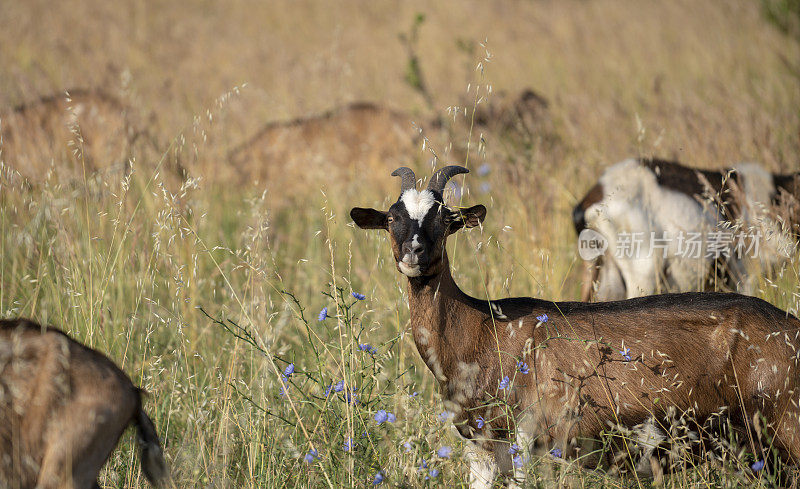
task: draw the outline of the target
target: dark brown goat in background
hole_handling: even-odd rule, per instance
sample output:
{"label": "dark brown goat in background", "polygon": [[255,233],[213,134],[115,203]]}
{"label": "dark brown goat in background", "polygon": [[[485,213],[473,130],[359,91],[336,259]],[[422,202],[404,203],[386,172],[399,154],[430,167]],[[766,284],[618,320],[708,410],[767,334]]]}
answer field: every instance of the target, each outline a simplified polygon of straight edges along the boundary
{"label": "dark brown goat in background", "polygon": [[137,426],[142,468],[147,480],[156,487],[168,482],[169,476],[159,440],[152,422],[142,408],[141,390],[106,356],[75,341],[59,330],[21,319],[0,321],[0,488],[31,489],[65,488],[74,489],[96,489],[98,474],[127,426],[132,423]]}

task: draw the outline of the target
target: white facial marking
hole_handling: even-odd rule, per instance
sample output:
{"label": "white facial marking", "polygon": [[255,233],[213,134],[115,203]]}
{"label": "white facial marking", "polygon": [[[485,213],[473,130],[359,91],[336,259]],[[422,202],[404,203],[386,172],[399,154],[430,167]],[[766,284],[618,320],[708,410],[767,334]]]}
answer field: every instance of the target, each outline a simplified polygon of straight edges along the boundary
{"label": "white facial marking", "polygon": [[418,191],[414,189],[409,189],[404,192],[400,199],[404,204],[411,219],[417,220],[420,226],[422,226],[422,222],[425,216],[433,205],[435,204],[435,199],[433,193],[428,190]]}
{"label": "white facial marking", "polygon": [[399,261],[398,266],[399,270],[405,275],[409,277],[416,277],[421,275],[421,273],[418,265],[409,265],[403,261]]}

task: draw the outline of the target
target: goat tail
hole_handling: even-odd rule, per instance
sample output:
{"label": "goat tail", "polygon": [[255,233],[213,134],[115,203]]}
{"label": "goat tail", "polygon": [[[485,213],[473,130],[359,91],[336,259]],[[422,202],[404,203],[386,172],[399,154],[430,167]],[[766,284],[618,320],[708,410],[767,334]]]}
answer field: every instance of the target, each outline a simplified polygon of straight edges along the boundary
{"label": "goat tail", "polygon": [[154,425],[152,421],[142,408],[141,397],[144,391],[137,389],[138,399],[137,411],[134,415],[133,421],[137,428],[137,439],[140,451],[140,455],[142,470],[145,477],[151,485],[157,488],[167,487],[171,480],[170,472],[165,461],[161,444]]}

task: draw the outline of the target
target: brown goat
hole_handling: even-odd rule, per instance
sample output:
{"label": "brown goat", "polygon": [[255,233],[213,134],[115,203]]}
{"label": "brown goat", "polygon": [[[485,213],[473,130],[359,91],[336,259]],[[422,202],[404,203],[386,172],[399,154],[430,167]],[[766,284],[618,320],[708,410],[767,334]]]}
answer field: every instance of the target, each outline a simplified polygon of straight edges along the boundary
{"label": "brown goat", "polygon": [[104,355],[73,340],[58,329],[42,326],[27,320],[0,320],[0,488],[55,488],[86,489],[99,488],[96,478],[126,427],[133,422],[137,427],[143,472],[150,483],[157,487],[167,482],[169,478],[160,443],[152,422],[141,407],[141,391],[133,385],[127,375]]}
{"label": "brown goat", "polygon": [[349,214],[360,228],[388,230],[397,269],[407,276],[411,327],[418,352],[439,383],[446,408],[454,413],[456,426],[463,437],[475,443],[469,445],[471,488],[490,487],[498,469],[519,478],[525,455],[510,456],[509,445],[515,439],[524,448],[536,443],[574,455],[582,446],[611,428],[639,429],[639,447],[645,458],[670,434],[670,417],[687,415],[701,425],[724,412],[734,426],[750,434],[752,417],[759,412],[789,462],[800,463],[800,421],[798,363],[800,352],[800,320],[762,300],[737,294],[711,293],[667,294],[606,303],[556,302],[526,297],[482,301],[461,291],[451,276],[445,244],[448,235],[463,227],[478,227],[487,213],[483,205],[453,210],[443,204],[442,190],[450,177],[468,170],[450,165],[434,174],[426,190],[415,190],[416,178],[411,170],[403,167],[392,174],[402,176],[401,197],[386,212],[354,207]]}

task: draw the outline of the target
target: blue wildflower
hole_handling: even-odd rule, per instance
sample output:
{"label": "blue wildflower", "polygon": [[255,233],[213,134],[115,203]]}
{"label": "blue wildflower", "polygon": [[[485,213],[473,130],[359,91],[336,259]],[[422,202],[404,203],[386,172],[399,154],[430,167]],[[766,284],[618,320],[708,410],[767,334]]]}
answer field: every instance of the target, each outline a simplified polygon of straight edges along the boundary
{"label": "blue wildflower", "polygon": [[408,441],[404,443],[403,446],[406,450],[404,451],[407,453],[411,451],[412,449],[412,444]]}
{"label": "blue wildflower", "polygon": [[557,458],[561,458],[562,456],[562,450],[558,448],[554,448],[549,452],[553,457]]}
{"label": "blue wildflower", "polygon": [[483,182],[479,184],[479,189],[481,193],[488,193],[491,189],[491,185],[487,182]]}
{"label": "blue wildflower", "polygon": [[478,428],[478,429],[482,429],[484,427],[485,423],[484,417],[480,416],[476,419],[476,424]]}
{"label": "blue wildflower", "polygon": [[345,392],[345,401],[351,404],[358,404],[358,397],[355,389],[353,389],[352,392]]}
{"label": "blue wildflower", "polygon": [[283,373],[283,374],[285,378],[291,377],[291,376],[295,371],[295,367],[293,363],[290,363],[286,368]]}
{"label": "blue wildflower", "polygon": [[504,376],[502,380],[500,381],[499,388],[502,390],[507,389],[510,384],[510,380],[508,376]]}
{"label": "blue wildflower", "polygon": [[384,480],[384,475],[380,471],[375,474],[373,482],[373,485],[377,485],[381,484]]}
{"label": "blue wildflower", "polygon": [[285,397],[285,391],[283,386],[282,386],[279,391],[279,395],[283,397],[284,395]]}
{"label": "blue wildflower", "polygon": [[312,463],[314,459],[318,457],[318,453],[316,449],[311,449],[304,457],[304,461],[308,463]]}
{"label": "blue wildflower", "polygon": [[512,459],[513,463],[516,468],[521,468],[524,464],[526,460],[523,454],[516,454]]}
{"label": "blue wildflower", "polygon": [[523,374],[528,374],[530,373],[529,366],[524,362],[522,361],[518,362],[518,363],[516,367],[519,372]]}
{"label": "blue wildflower", "polygon": [[396,417],[393,413],[389,412],[388,414],[387,412],[387,422],[392,423],[393,423],[396,421]]}
{"label": "blue wildflower", "polygon": [[631,357],[629,353],[630,353],[630,348],[623,348],[625,349],[619,351],[623,358],[626,362],[631,361]]}
{"label": "blue wildflower", "polygon": [[438,420],[443,423],[447,421],[451,416],[451,413],[448,411],[444,411],[438,415]]}
{"label": "blue wildflower", "polygon": [[333,385],[328,385],[325,390],[324,395],[327,398],[330,394],[333,387]]}
{"label": "blue wildflower", "polygon": [[352,449],[352,439],[348,437],[349,438],[346,438],[343,444],[343,450],[346,452],[350,452]]}
{"label": "blue wildflower", "polygon": [[436,478],[439,474],[441,472],[437,469],[436,468],[432,468],[429,472],[429,476],[431,479]]}
{"label": "blue wildflower", "polygon": [[318,319],[318,321],[322,321],[328,317],[328,309],[327,307],[323,307],[319,314]]}
{"label": "blue wildflower", "polygon": [[337,392],[342,392],[344,389],[344,381],[342,380],[338,381],[333,387],[334,392],[339,393]]}
{"label": "blue wildflower", "polygon": [[375,421],[380,425],[381,424],[386,421],[387,421],[388,415],[387,417],[387,412],[384,410],[378,410],[374,416]]}
{"label": "blue wildflower", "polygon": [[366,296],[363,294],[355,292],[351,292],[353,293],[351,295],[358,300],[365,300]]}
{"label": "blue wildflower", "polygon": [[424,459],[423,458],[419,469],[421,471],[427,468],[428,468],[428,464],[426,460]]}
{"label": "blue wildflower", "polygon": [[508,453],[512,455],[516,454],[519,450],[520,448],[516,443],[512,443],[509,448],[508,451]]}
{"label": "blue wildflower", "polygon": [[456,199],[460,198],[462,194],[462,190],[461,186],[457,183],[456,182],[452,182],[447,186],[453,190],[453,195]]}
{"label": "blue wildflower", "polygon": [[536,317],[536,319],[540,322],[544,323],[548,322],[549,318],[549,316],[545,313],[541,315]]}
{"label": "blue wildflower", "polygon": [[760,471],[764,468],[765,464],[764,460],[760,460],[758,461],[757,461],[751,465],[751,469],[756,472]]}
{"label": "blue wildflower", "polygon": [[452,452],[452,449],[448,446],[441,446],[437,451],[437,455],[442,458],[449,458]]}
{"label": "blue wildflower", "polygon": [[411,396],[409,397],[413,397],[412,398],[417,396],[419,394],[417,393],[419,392],[415,391],[409,395]]}
{"label": "blue wildflower", "polygon": [[359,350],[364,351],[365,351],[370,354],[373,355],[377,354],[377,350],[373,347],[371,345],[364,343],[366,344],[359,344]]}
{"label": "blue wildflower", "polygon": [[477,170],[477,175],[480,176],[485,176],[490,172],[491,168],[491,166],[487,163],[483,163],[485,164],[480,165],[478,169]]}

